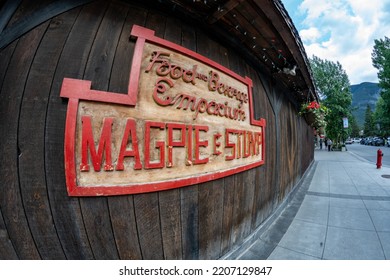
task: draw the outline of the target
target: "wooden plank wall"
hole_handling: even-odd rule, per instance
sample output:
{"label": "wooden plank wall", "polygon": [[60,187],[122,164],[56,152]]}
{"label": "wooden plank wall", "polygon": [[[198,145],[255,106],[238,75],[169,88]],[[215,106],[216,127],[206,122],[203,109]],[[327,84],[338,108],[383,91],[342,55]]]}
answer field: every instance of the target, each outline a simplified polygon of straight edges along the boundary
{"label": "wooden plank wall", "polygon": [[[242,242],[270,215],[289,193],[313,160],[312,131],[297,114],[296,108],[286,99],[276,83],[246,64],[232,49],[211,39],[202,31],[171,16],[119,1],[96,1],[73,9],[45,21],[0,50],[0,259],[218,259]],[[266,164],[258,168],[207,183],[160,192],[112,197],[96,197],[76,198],[67,196],[64,173],[64,130],[67,101],[58,97],[63,77],[92,80],[93,89],[126,92],[134,42],[129,40],[129,33],[133,23],[155,30],[156,35],[197,52],[244,76],[252,77],[254,83],[255,115],[267,119],[266,136]],[[32,0],[21,3],[8,25],[22,18],[27,21],[26,14],[31,8]]]}

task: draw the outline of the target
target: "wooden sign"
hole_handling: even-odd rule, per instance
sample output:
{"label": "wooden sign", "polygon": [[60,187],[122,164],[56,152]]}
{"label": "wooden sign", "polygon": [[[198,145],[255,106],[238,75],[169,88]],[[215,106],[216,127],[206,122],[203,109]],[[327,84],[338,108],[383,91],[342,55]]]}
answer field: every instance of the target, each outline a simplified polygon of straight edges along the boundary
{"label": "wooden sign", "polygon": [[130,35],[137,37],[130,74],[128,94],[100,91],[91,89],[91,81],[64,78],[60,95],[69,99],[66,123],[65,140],[65,167],[67,188],[69,196],[90,196],[132,194],[157,191],[186,186],[220,178],[256,167],[264,163],[265,139],[264,135],[265,119],[255,120],[253,116],[252,89],[252,81],[247,77],[243,78],[220,65],[196,53],[170,42],[154,36],[154,31],[135,25]]}

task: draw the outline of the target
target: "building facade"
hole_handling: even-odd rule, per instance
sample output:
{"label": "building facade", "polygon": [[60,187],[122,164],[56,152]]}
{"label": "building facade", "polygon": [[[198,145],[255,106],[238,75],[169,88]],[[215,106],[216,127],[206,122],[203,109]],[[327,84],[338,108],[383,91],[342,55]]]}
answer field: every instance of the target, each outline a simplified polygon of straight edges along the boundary
{"label": "building facade", "polygon": [[318,99],[302,43],[282,3],[278,0],[244,1],[189,1],[175,0],[153,1],[6,1],[1,5],[0,40],[0,259],[221,259],[245,243],[284,202],[312,163],[314,155],[313,130],[298,113],[301,103]]}

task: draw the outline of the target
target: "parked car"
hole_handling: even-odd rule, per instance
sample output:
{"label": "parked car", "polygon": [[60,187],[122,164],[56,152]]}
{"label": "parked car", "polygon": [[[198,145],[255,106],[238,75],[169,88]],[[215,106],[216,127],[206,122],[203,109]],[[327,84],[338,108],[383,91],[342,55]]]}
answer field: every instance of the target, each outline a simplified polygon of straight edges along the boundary
{"label": "parked car", "polygon": [[372,141],[368,143],[370,144],[368,145],[375,146],[375,143],[379,137],[374,137],[370,140]]}
{"label": "parked car", "polygon": [[387,147],[390,147],[390,137],[388,137],[387,140]]}
{"label": "parked car", "polygon": [[354,138],[352,139],[353,143],[360,143],[361,142],[361,138]]}
{"label": "parked car", "polygon": [[349,140],[348,138],[345,142],[345,144],[352,144],[353,142],[353,140],[349,138]]}
{"label": "parked car", "polygon": [[370,137],[368,138],[367,138],[364,144],[365,145],[372,145],[373,140],[374,139]]}
{"label": "parked car", "polygon": [[370,145],[371,142],[372,144],[373,137],[366,137],[361,140],[361,144],[366,145]]}
{"label": "parked car", "polygon": [[380,137],[376,137],[375,139],[374,137],[373,144],[375,146],[383,146],[385,145],[385,141],[384,138]]}

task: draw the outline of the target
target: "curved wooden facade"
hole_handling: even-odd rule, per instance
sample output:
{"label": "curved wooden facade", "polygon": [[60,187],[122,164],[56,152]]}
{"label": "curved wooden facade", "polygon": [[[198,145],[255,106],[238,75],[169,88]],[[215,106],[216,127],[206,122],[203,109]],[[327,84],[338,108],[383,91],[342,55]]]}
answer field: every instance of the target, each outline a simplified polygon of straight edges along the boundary
{"label": "curved wooden facade", "polygon": [[[157,7],[154,1],[6,1],[1,8],[0,38],[0,259],[219,259],[238,246],[260,226],[286,198],[301,178],[313,160],[313,131],[298,114],[299,103],[316,97],[302,49],[280,1],[258,1],[199,1],[163,1]],[[267,119],[265,165],[223,178],[195,185],[163,191],[140,194],[102,197],[68,197],[65,181],[64,150],[64,133],[68,100],[59,96],[64,77],[91,80],[93,89],[126,92],[129,81],[129,71],[135,42],[129,39],[130,30],[134,24],[153,29],[158,36],[196,52],[253,81],[255,117]],[[236,31],[244,27],[275,48],[267,48],[244,41]],[[274,70],[298,63],[298,72],[295,77]],[[221,7],[225,8],[224,15],[215,16]],[[240,20],[239,28],[232,24],[233,20]],[[254,53],[255,48],[262,48],[264,52]],[[215,17],[204,20],[205,13]],[[254,23],[246,26],[244,21],[250,22],[250,16]],[[258,29],[254,20],[260,20]]]}

